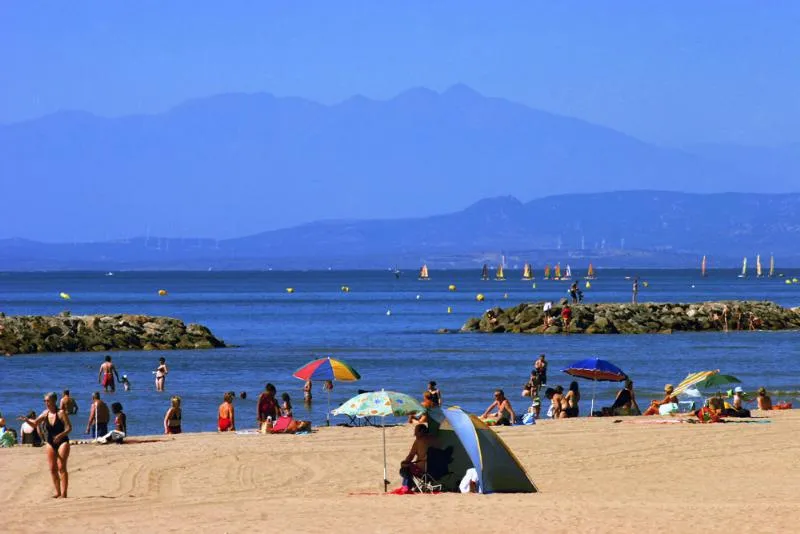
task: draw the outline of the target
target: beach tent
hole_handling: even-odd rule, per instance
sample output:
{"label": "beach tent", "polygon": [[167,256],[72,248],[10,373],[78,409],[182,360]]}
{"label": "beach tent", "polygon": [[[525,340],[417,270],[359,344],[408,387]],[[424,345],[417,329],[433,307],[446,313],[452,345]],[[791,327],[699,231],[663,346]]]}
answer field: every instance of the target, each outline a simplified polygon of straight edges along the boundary
{"label": "beach tent", "polygon": [[479,418],[456,407],[451,407],[443,410],[438,408],[429,410],[429,427],[435,438],[437,448],[444,449],[453,447],[452,461],[448,466],[449,476],[441,481],[446,489],[455,490],[468,468],[475,468],[482,493],[532,493],[538,491],[517,459],[501,438]]}

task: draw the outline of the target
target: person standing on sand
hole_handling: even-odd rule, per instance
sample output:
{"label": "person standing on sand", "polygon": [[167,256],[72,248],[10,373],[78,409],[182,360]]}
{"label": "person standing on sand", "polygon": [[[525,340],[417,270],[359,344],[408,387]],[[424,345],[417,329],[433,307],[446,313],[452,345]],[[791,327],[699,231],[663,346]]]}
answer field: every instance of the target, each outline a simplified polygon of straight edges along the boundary
{"label": "person standing on sand", "polygon": [[235,412],[233,404],[234,397],[233,393],[229,392],[224,395],[223,403],[218,407],[218,432],[235,431]]}
{"label": "person standing on sand", "polygon": [[108,433],[108,425],[110,418],[110,414],[108,406],[100,398],[100,392],[95,392],[92,397],[93,401],[90,410],[89,418],[85,433],[90,434],[95,438],[102,436]]}
{"label": "person standing on sand", "polygon": [[59,405],[59,409],[65,411],[69,415],[74,415],[78,413],[78,406],[76,401],[70,395],[70,391],[65,389],[63,392],[62,398]]}
{"label": "person standing on sand", "polygon": [[155,375],[155,383],[156,391],[160,392],[164,391],[166,374],[168,374],[168,369],[166,365],[166,361],[164,357],[160,357],[159,360],[159,364],[156,370],[154,371]]}
{"label": "person standing on sand", "polygon": [[309,405],[312,401],[312,382],[310,379],[305,382],[303,389],[304,403]]}
{"label": "person standing on sand", "polygon": [[55,492],[54,498],[67,498],[68,490],[68,475],[67,464],[70,451],[69,434],[72,428],[67,412],[57,407],[57,396],[55,392],[46,393],[44,400],[47,408],[35,419],[23,417],[18,419],[37,429],[43,423],[46,431],[46,441],[44,447],[47,457]]}
{"label": "person standing on sand", "polygon": [[100,366],[98,377],[98,381],[103,387],[105,392],[115,392],[115,376],[117,381],[119,381],[119,375],[110,355],[107,355],[104,362]]}
{"label": "person standing on sand", "polygon": [[638,278],[637,276],[634,280],[632,287],[632,303],[634,304],[638,304],[638,299],[639,285]]}

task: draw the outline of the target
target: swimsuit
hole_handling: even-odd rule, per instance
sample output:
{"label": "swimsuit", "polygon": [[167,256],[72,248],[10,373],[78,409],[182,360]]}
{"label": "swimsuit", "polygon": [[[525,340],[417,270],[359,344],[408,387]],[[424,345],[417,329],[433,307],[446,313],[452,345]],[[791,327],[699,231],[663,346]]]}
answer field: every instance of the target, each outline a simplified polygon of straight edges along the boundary
{"label": "swimsuit", "polygon": [[69,437],[65,436],[58,445],[54,443],[55,436],[65,431],[65,424],[56,413],[56,420],[54,424],[50,425],[49,413],[45,420],[46,437],[46,441],[52,448],[57,450],[60,444],[69,441]]}
{"label": "swimsuit", "polygon": [[440,403],[439,394],[437,389],[435,392],[429,390],[431,402],[432,402],[434,406],[438,406]]}
{"label": "swimsuit", "polygon": [[218,427],[220,431],[227,431],[231,429],[232,427],[232,423],[230,418],[228,418],[218,417]]}
{"label": "swimsuit", "polygon": [[259,400],[258,411],[258,416],[259,420],[264,421],[268,416],[274,418],[276,417],[276,412],[277,404],[274,398],[270,398],[265,395]]}
{"label": "swimsuit", "polygon": [[104,388],[111,387],[114,385],[114,381],[113,374],[109,372],[105,372],[102,380],[102,384]]}
{"label": "swimsuit", "polygon": [[182,433],[181,424],[181,412],[179,408],[173,412],[172,418],[168,420],[167,431],[168,434],[178,434]]}

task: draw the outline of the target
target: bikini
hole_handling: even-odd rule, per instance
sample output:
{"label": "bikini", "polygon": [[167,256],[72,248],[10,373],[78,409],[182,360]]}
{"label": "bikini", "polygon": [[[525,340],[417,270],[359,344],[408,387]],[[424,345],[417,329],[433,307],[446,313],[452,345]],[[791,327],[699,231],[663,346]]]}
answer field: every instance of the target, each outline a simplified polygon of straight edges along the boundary
{"label": "bikini", "polygon": [[48,413],[45,421],[46,437],[46,441],[52,448],[57,450],[60,444],[69,441],[69,437],[65,436],[59,444],[54,443],[54,437],[65,431],[65,424],[56,412],[56,422],[51,425]]}
{"label": "bikini", "polygon": [[178,434],[182,433],[181,424],[181,412],[179,407],[173,411],[172,418],[168,420],[167,431],[170,434]]}

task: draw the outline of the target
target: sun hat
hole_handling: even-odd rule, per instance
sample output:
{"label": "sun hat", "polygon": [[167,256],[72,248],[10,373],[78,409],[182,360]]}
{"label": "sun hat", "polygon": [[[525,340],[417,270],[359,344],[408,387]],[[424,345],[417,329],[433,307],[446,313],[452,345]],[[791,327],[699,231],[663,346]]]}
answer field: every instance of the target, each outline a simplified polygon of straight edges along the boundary
{"label": "sun hat", "polygon": [[733,393],[743,393],[743,389],[740,386],[736,386],[733,391],[735,392]]}

